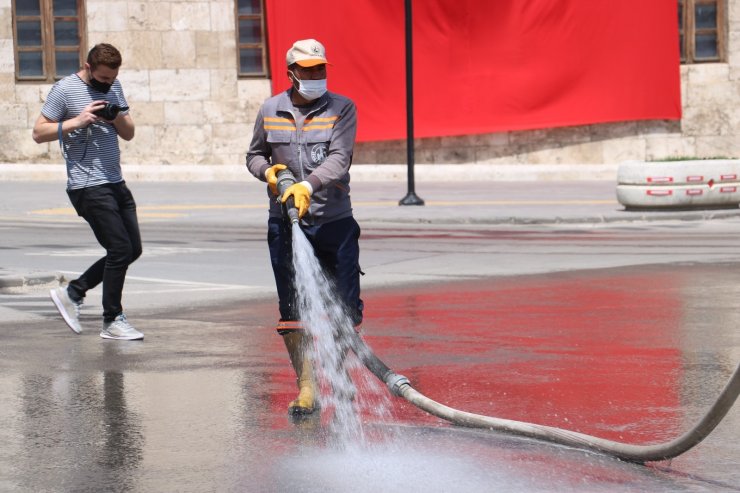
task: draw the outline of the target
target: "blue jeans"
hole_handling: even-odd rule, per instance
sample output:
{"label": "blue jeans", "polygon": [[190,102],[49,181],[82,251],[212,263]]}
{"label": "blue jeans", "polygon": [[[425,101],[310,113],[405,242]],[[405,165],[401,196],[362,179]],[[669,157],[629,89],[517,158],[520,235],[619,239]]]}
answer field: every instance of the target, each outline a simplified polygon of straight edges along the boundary
{"label": "blue jeans", "polygon": [[[340,299],[355,326],[362,322],[363,303],[360,297],[360,277],[362,273],[359,264],[359,247],[360,227],[353,217],[349,217],[320,225],[302,226],[302,230],[310,243],[326,274],[336,285]],[[292,227],[289,221],[271,217],[268,221],[268,242],[278,295],[281,320],[301,320],[297,308],[294,275],[292,264]]]}
{"label": "blue jeans", "polygon": [[94,263],[77,279],[69,283],[68,292],[71,298],[76,301],[82,300],[88,290],[93,288],[103,282],[103,321],[110,322],[123,312],[121,302],[123,287],[128,266],[142,254],[142,247],[135,202],[132,194],[124,182],[114,184],[108,184],[76,190],[68,190],[69,197],[78,214],[87,221],[100,245],[106,250],[106,255]]}

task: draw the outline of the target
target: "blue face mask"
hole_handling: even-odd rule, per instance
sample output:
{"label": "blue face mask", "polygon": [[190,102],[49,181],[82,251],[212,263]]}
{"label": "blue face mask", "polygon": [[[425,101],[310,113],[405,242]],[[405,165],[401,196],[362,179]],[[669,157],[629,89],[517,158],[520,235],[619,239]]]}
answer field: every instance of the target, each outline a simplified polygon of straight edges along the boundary
{"label": "blue face mask", "polygon": [[294,80],[298,82],[298,88],[296,89],[300,95],[308,101],[312,101],[321,97],[327,90],[327,80],[325,79],[314,80],[310,79],[303,80],[299,79],[293,74]]}

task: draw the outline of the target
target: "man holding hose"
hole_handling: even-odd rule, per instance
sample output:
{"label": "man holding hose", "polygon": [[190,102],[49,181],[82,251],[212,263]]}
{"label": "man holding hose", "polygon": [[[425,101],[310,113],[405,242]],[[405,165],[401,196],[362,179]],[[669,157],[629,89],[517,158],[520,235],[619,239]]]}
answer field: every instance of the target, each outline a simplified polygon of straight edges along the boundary
{"label": "man holding hose", "polygon": [[[360,295],[359,236],[360,228],[353,216],[350,198],[349,175],[356,133],[356,109],[354,103],[346,97],[327,91],[327,61],[324,46],[315,39],[297,40],[287,52],[287,76],[291,84],[289,89],[265,101],[258,114],[247,158],[247,167],[255,177],[267,183],[270,202],[268,225],[268,243],[279,300],[280,319],[276,328],[283,338],[297,376],[299,396],[288,405],[290,414],[310,414],[316,409],[316,388],[310,360],[306,355],[307,342],[298,312],[292,263],[292,248],[291,223],[282,213],[282,204],[292,197],[301,219],[300,226],[313,248],[325,271],[335,283],[345,309],[356,326],[361,324],[363,305]],[[277,173],[287,167],[298,181],[278,197]]]}

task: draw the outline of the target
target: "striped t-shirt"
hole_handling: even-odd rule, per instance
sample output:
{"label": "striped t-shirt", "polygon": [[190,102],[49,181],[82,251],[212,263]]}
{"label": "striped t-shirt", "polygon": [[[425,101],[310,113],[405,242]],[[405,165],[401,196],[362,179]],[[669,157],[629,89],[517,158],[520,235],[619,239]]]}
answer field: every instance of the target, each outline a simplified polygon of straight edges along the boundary
{"label": "striped t-shirt", "polygon": [[[63,135],[63,147],[67,163],[67,190],[79,189],[109,183],[118,183],[123,181],[120,164],[120,154],[117,130],[113,125],[102,119],[85,127]],[[86,106],[97,100],[104,100],[122,106],[128,106],[120,82],[116,79],[108,93],[101,93],[87,84],[76,74],[72,74],[54,84],[41,111],[44,116],[52,121],[59,122],[78,116]]]}

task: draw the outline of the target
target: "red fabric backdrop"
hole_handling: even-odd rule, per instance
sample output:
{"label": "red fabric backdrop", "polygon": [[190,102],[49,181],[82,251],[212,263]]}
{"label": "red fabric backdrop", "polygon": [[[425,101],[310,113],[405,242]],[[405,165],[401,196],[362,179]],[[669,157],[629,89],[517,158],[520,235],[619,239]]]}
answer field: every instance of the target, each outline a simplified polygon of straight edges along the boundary
{"label": "red fabric backdrop", "polygon": [[[676,0],[426,0],[413,2],[415,137],[445,136],[647,119],[677,119],[681,118],[679,44]],[[358,107],[358,140],[369,141],[406,138],[404,26],[404,0],[266,0],[273,93],[288,88],[284,55],[294,40],[314,37],[326,45],[329,62],[329,89],[353,98]]]}

